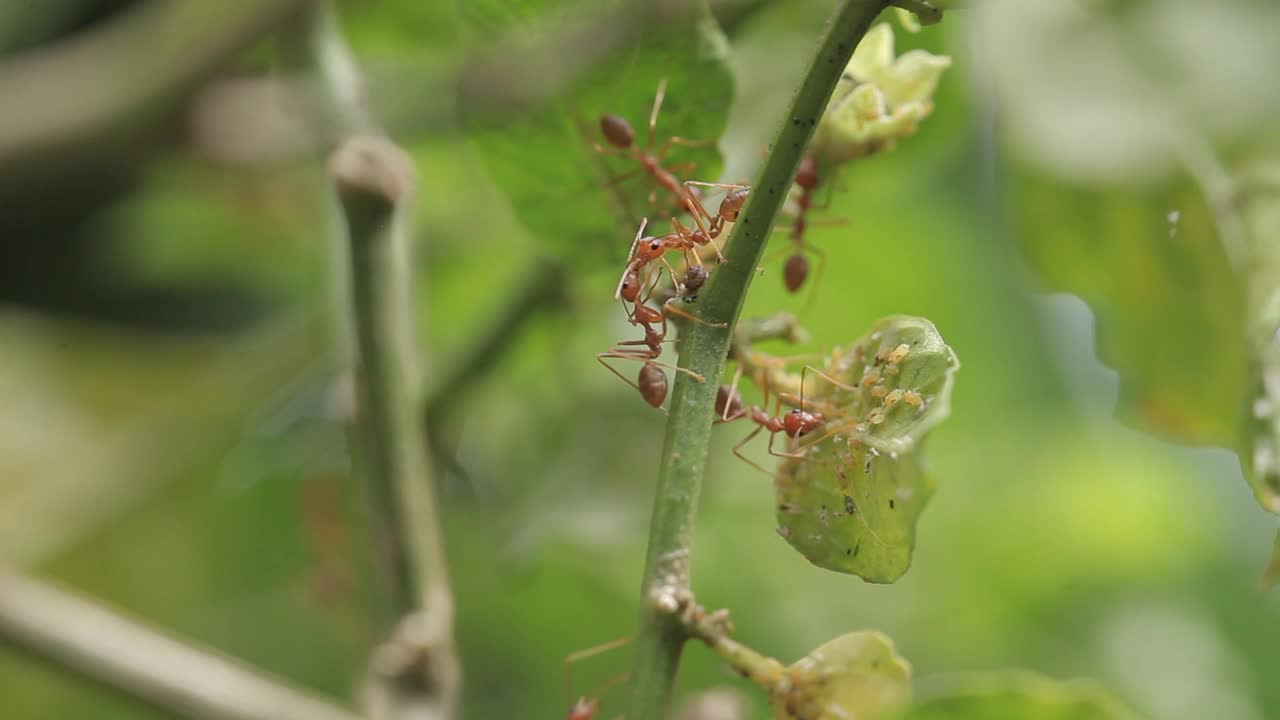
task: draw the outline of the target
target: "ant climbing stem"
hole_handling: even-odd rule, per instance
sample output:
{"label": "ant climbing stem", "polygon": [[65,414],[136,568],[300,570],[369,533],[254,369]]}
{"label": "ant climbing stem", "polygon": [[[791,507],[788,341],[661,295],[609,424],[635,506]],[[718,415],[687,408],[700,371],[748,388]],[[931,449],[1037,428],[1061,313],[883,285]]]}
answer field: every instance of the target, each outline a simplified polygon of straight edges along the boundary
{"label": "ant climbing stem", "polygon": [[[658,361],[669,330],[669,316],[676,315],[710,327],[726,327],[726,323],[710,323],[673,305],[674,297],[657,308],[647,305],[648,295],[642,298],[637,294],[632,311],[629,315],[630,322],[643,328],[645,336],[642,340],[621,341],[613,348],[596,356],[599,362],[637,391],[651,407],[659,408],[665,400],[668,389],[668,380],[661,367],[685,373],[699,382],[706,382],[704,377],[690,370]],[[636,383],[630,380],[609,363],[606,359],[622,359],[643,362]]]}
{"label": "ant climbing stem", "polygon": [[[809,275],[810,265],[805,252],[811,253],[818,258],[817,276],[814,282],[815,287],[819,284],[826,265],[826,253],[806,240],[806,231],[812,224],[809,218],[810,210],[827,207],[829,200],[821,206],[813,204],[813,197],[822,180],[816,159],[811,155],[806,155],[802,159],[795,177],[795,184],[801,189],[798,195],[792,202],[794,209],[790,211],[794,218],[792,225],[787,229],[791,234],[791,249],[783,268],[783,282],[788,292],[795,293],[804,285]],[[812,304],[816,296],[811,294],[808,304]],[[837,224],[843,224],[843,221],[828,221]]]}
{"label": "ant climbing stem", "polygon": [[[664,77],[659,83],[650,115],[645,148],[636,147],[635,131],[625,119],[617,115],[607,114],[600,116],[601,133],[609,146],[593,143],[594,150],[603,154],[628,158],[636,162],[639,167],[614,180],[617,182],[640,173],[648,175],[656,185],[674,196],[679,208],[695,217],[707,214],[697,194],[682,185],[674,173],[678,171],[691,172],[698,166],[692,162],[674,166],[664,166],[663,161],[673,146],[698,147],[712,144],[715,140],[692,140],[677,136],[670,136],[659,150],[654,151],[657,120],[665,95],[667,81]],[[650,202],[656,204],[656,193],[650,193]]]}

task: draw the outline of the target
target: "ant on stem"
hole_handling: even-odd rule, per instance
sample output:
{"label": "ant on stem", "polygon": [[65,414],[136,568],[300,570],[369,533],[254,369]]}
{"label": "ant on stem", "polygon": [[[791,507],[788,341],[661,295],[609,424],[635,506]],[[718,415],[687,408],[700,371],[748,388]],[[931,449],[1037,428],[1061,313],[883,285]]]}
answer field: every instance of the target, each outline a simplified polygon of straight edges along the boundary
{"label": "ant on stem", "polygon": [[[642,340],[621,341],[613,348],[596,356],[599,362],[620,378],[636,389],[649,405],[656,408],[660,407],[666,398],[668,387],[667,377],[660,368],[668,368],[678,372],[683,372],[700,382],[706,382],[704,377],[690,370],[657,361],[662,352],[662,344],[667,341],[669,315],[676,315],[712,327],[727,327],[724,323],[709,323],[672,305],[676,298],[669,299],[656,309],[646,304],[657,282],[656,278],[643,298],[637,292],[632,310],[628,315],[630,322],[643,328],[645,336]],[[643,363],[636,382],[632,382],[606,361],[607,358],[635,360]],[[660,323],[661,329],[654,328]]]}
{"label": "ant on stem", "polygon": [[[782,228],[791,232],[791,252],[784,264],[783,281],[788,292],[795,293],[804,285],[809,275],[810,265],[805,253],[811,251],[818,259],[818,266],[816,283],[820,282],[826,263],[825,252],[805,240],[806,232],[810,225],[808,217],[810,210],[824,208],[830,201],[820,206],[813,204],[814,193],[823,180],[816,158],[812,155],[804,155],[795,176],[795,184],[800,190],[789,204],[789,213],[795,218],[789,228]],[[843,224],[842,220],[831,220],[825,224]]]}

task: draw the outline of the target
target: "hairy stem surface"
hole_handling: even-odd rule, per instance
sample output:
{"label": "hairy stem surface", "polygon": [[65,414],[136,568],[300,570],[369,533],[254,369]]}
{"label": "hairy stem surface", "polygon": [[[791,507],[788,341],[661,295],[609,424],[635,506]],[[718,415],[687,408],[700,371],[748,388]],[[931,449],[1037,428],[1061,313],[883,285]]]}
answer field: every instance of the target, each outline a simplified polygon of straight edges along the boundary
{"label": "hairy stem surface", "polygon": [[708,452],[718,379],[722,373],[733,331],[772,225],[786,197],[805,148],[854,49],[878,14],[888,5],[887,0],[844,0],[835,10],[814,57],[775,138],[765,162],[752,187],[751,198],[732,231],[729,260],[714,271],[699,306],[704,321],[728,324],[723,329],[689,322],[683,329],[678,364],[707,379],[700,383],[684,373],[676,373],[656,492],[641,597],[641,614],[630,707],[626,716],[631,720],[656,720],[666,714],[686,633],[660,608],[689,587],[692,533]]}

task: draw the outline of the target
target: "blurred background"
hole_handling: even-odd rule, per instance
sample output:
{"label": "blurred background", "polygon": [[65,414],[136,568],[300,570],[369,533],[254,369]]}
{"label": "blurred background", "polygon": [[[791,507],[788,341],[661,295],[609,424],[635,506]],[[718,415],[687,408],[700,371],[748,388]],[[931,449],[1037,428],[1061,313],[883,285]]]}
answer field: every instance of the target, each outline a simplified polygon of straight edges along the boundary
{"label": "blurred background", "polygon": [[[809,230],[828,260],[821,281],[793,296],[783,289],[777,235],[744,313],[799,312],[813,340],[787,354],[848,343],[888,313],[930,317],[961,358],[952,416],[928,443],[939,490],[921,518],[914,567],[894,586],[870,585],[811,566],[774,533],[771,482],[729,453],[750,427],[718,426],[695,543],[694,588],[705,605],[731,608],[742,640],[788,662],[842,631],[873,627],[889,633],[915,668],[920,693],[969,671],[1015,668],[1100,681],[1145,716],[1167,720],[1280,718],[1280,596],[1258,590],[1276,529],[1241,473],[1238,417],[1249,387],[1249,307],[1276,272],[1257,250],[1280,236],[1280,88],[1268,74],[1280,64],[1280,9],[1266,0],[985,1],[915,35],[895,26],[899,51],[920,47],[954,58],[919,133],[892,151],[844,166],[819,217],[845,221]],[[124,0],[16,1],[0,11],[0,559],[336,698],[350,699],[372,641],[362,515],[333,384],[340,335],[322,159],[331,130],[290,50],[292,2],[273,0],[248,9]],[[431,434],[458,607],[466,718],[561,717],[568,706],[560,661],[566,654],[632,633],[663,419],[592,357],[635,332],[611,296],[646,188],[606,183],[627,166],[592,153],[597,115],[615,111],[642,128],[659,78],[670,81],[658,136],[723,137],[719,148],[685,152],[702,180],[745,180],[760,161],[832,4],[815,0],[717,4],[731,50],[719,56],[695,13],[537,55],[559,31],[597,21],[594,2],[342,2],[341,21],[367,81],[368,105],[415,158],[419,328],[429,371]],[[0,715],[6,718],[161,718],[169,715],[0,643]],[[751,690],[702,647],[689,647],[680,681],[682,693],[724,685]],[[630,665],[625,648],[575,666],[575,698]],[[601,717],[620,714],[624,692],[611,690]],[[753,717],[769,716],[757,692]]]}

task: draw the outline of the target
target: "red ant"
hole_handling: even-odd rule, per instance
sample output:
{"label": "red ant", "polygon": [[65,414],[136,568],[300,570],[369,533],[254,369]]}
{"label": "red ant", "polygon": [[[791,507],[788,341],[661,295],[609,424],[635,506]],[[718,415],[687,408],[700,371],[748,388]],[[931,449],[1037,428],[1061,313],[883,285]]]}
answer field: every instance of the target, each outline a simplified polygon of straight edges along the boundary
{"label": "red ant", "polygon": [[792,236],[792,251],[784,265],[783,275],[784,285],[789,292],[795,293],[804,285],[809,273],[809,261],[804,254],[806,250],[815,254],[819,258],[818,280],[820,280],[826,261],[826,257],[823,251],[805,240],[805,234],[808,227],[807,215],[809,211],[815,207],[812,202],[815,191],[822,181],[817,162],[814,156],[806,155],[801,161],[795,177],[795,183],[801,190],[794,202],[794,221],[790,229]]}
{"label": "red ant", "polygon": [[[637,390],[649,405],[656,408],[661,406],[667,395],[668,385],[666,376],[660,368],[666,368],[685,373],[700,382],[705,382],[705,378],[690,370],[658,362],[668,330],[668,315],[673,314],[714,327],[725,327],[725,323],[711,324],[673,306],[674,297],[658,308],[649,307],[646,302],[656,283],[656,278],[643,299],[636,293],[633,309],[629,316],[631,323],[644,328],[644,340],[622,341],[609,351],[597,354],[597,360],[612,372]],[[630,359],[643,362],[637,381],[633,383],[607,362],[606,358]],[[653,327],[661,322],[661,331]]]}
{"label": "red ant", "polygon": [[[638,163],[639,167],[613,180],[619,182],[641,172],[648,174],[658,186],[671,193],[682,210],[695,216],[707,214],[696,192],[682,185],[674,174],[676,170],[692,172],[698,165],[692,162],[664,168],[662,162],[673,145],[695,147],[711,144],[709,140],[695,141],[672,135],[657,153],[653,152],[657,119],[665,95],[666,79],[660,80],[649,119],[647,142],[643,150],[635,145],[635,133],[630,124],[622,117],[610,114],[601,115],[600,126],[603,137],[613,147],[606,147],[594,142],[593,147],[600,153],[630,158]],[[656,196],[651,192],[649,201],[656,204]]]}
{"label": "red ant", "polygon": [[729,189],[722,200],[715,215],[706,212],[707,226],[698,221],[698,230],[690,230],[673,217],[672,222],[685,244],[685,248],[696,251],[697,247],[710,244],[715,251],[719,262],[724,262],[724,257],[719,246],[713,241],[720,236],[726,224],[736,221],[749,196],[750,188],[742,185],[685,181],[685,186],[700,186],[724,188]]}
{"label": "red ant", "polygon": [[[726,224],[736,221],[749,195],[749,188],[744,186],[688,181],[683,185],[698,185],[729,188],[715,215],[707,215],[709,225],[705,226],[697,215],[699,229],[691,230],[672,217],[676,231],[662,236],[643,236],[648,219],[643,219],[633,241],[625,269],[615,290],[615,298],[635,303],[644,284],[643,273],[650,262],[660,261],[666,264],[674,284],[676,273],[664,257],[667,250],[679,250],[685,254],[688,265],[683,282],[677,284],[685,298],[694,296],[708,277],[705,268],[698,270],[692,269],[702,264],[697,252],[698,247],[710,244],[722,263],[724,258],[714,241],[722,232]],[[690,251],[694,255],[690,262]]]}
{"label": "red ant", "polygon": [[[759,406],[745,406],[736,388],[742,373],[741,366],[736,373],[732,385],[719,387],[715,408],[718,414],[718,422],[729,422],[745,416],[758,425],[732,449],[734,454],[742,460],[771,476],[769,472],[742,454],[740,450],[762,430],[770,432],[768,451],[773,456],[803,459],[804,455],[796,453],[781,453],[773,451],[773,443],[777,433],[782,432],[789,438],[794,440],[804,436],[824,426],[826,419],[823,413],[806,410],[803,395],[805,373],[811,371],[838,386],[851,389],[851,387],[832,378],[811,366],[806,366],[802,372],[800,386],[801,394],[797,407],[783,415],[777,415],[781,408],[783,397],[779,393],[775,407],[775,414],[771,415]],[[768,387],[764,387],[766,404],[768,396]]]}

